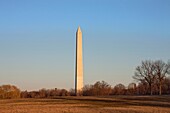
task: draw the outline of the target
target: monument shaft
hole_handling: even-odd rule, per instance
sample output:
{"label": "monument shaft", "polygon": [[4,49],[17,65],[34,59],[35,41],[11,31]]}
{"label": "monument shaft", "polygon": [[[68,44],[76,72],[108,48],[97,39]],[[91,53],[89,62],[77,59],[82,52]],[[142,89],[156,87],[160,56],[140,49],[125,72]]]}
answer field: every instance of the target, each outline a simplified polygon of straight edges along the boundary
{"label": "monument shaft", "polygon": [[80,95],[81,92],[83,87],[83,60],[82,45],[82,33],[80,27],[79,27],[76,33],[76,63],[75,78],[75,89],[76,95]]}

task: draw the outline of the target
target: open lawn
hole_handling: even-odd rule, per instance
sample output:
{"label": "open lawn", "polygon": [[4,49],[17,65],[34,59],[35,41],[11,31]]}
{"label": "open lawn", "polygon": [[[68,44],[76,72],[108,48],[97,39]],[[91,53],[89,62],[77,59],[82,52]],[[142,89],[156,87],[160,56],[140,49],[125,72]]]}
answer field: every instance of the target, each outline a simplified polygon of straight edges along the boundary
{"label": "open lawn", "polygon": [[170,113],[170,96],[114,96],[110,97],[57,97],[53,99],[16,99],[0,100],[0,113]]}

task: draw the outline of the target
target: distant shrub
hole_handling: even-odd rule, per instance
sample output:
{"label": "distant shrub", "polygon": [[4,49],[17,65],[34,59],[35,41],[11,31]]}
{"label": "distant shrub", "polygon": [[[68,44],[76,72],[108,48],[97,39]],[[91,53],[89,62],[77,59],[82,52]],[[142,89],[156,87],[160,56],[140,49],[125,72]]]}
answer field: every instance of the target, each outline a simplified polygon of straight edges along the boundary
{"label": "distant shrub", "polygon": [[85,85],[83,88],[83,95],[86,96],[106,96],[111,94],[111,85],[104,81],[100,81],[102,82],[98,81],[93,85]]}
{"label": "distant shrub", "polygon": [[9,99],[20,98],[20,91],[16,86],[12,85],[4,85],[0,86],[0,99]]}

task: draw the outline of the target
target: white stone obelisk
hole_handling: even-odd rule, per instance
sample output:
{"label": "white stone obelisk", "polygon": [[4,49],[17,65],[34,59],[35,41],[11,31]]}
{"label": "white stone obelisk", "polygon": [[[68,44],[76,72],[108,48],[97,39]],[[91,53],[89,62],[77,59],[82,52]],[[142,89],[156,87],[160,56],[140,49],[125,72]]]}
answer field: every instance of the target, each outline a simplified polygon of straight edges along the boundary
{"label": "white stone obelisk", "polygon": [[83,86],[83,57],[82,42],[82,33],[80,27],[78,27],[76,34],[76,59],[75,74],[75,92],[77,96],[80,95],[81,95]]}

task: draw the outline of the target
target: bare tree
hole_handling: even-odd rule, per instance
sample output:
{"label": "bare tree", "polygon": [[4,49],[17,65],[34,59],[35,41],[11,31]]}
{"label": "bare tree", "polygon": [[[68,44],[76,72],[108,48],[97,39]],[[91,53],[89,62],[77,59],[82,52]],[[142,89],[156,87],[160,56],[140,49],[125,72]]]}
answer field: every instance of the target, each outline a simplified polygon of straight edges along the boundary
{"label": "bare tree", "polygon": [[44,87],[43,89],[40,89],[39,92],[39,98],[46,98],[47,96],[47,91]]}
{"label": "bare tree", "polygon": [[60,92],[59,96],[69,96],[69,92],[65,89],[61,89]]}
{"label": "bare tree", "polygon": [[149,87],[149,86],[147,82],[145,81],[141,82],[140,82],[137,87],[137,94],[140,95],[145,95],[150,93],[148,91]]}
{"label": "bare tree", "polygon": [[170,94],[170,76],[168,77],[166,77],[163,83],[162,92],[163,90],[164,94]]}
{"label": "bare tree", "polygon": [[150,90],[150,95],[152,95],[152,86],[154,82],[155,78],[155,72],[154,74],[155,66],[154,67],[153,62],[149,60],[145,60],[147,61],[142,61],[142,62],[141,66],[137,66],[135,73],[135,75],[133,77],[134,79],[141,82],[146,81],[148,83]]}
{"label": "bare tree", "polygon": [[20,98],[20,88],[19,90],[16,86],[12,85],[3,85],[1,86],[0,87],[0,99],[9,99]]}
{"label": "bare tree", "polygon": [[136,94],[136,88],[137,90],[136,85],[135,83],[131,83],[128,85],[127,94],[132,95]]}
{"label": "bare tree", "polygon": [[92,85],[85,85],[83,88],[83,95],[86,96],[91,96],[95,95],[94,88],[94,86]]}
{"label": "bare tree", "polygon": [[117,84],[113,89],[113,93],[112,91],[113,95],[125,95],[126,93],[126,89],[124,85],[120,83],[121,84]]}
{"label": "bare tree", "polygon": [[109,95],[111,92],[111,85],[104,81],[99,82],[101,81],[97,81],[93,86],[93,90],[94,92],[93,93],[98,96],[100,95],[104,96],[102,95]]}
{"label": "bare tree", "polygon": [[158,60],[154,62],[155,72],[158,83],[159,89],[159,95],[162,95],[162,88],[163,80],[165,79],[166,75],[170,73],[170,63],[166,63],[168,64],[164,63],[162,60]]}
{"label": "bare tree", "polygon": [[75,93],[75,89],[72,88],[69,90],[70,96],[76,96]]}
{"label": "bare tree", "polygon": [[93,85],[85,85],[83,88],[83,95],[86,96],[105,96],[111,94],[112,89],[111,91],[111,85],[104,81],[100,81],[102,82],[98,81]]}

